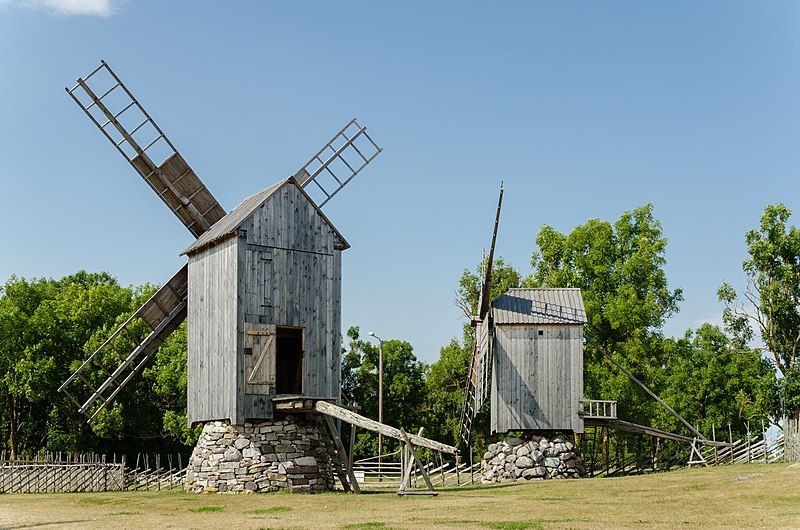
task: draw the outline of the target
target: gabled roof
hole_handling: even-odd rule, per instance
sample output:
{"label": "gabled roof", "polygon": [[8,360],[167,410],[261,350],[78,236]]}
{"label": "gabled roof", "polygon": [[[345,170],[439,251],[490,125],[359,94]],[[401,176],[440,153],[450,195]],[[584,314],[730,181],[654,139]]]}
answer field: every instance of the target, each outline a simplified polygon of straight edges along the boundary
{"label": "gabled roof", "polygon": [[210,246],[236,233],[239,227],[257,210],[285,185],[289,184],[296,186],[317,211],[326,223],[341,241],[340,251],[351,247],[348,243],[318,206],[306,193],[292,176],[279,181],[273,185],[245,199],[236,207],[217,222],[180,254],[191,254]]}
{"label": "gabled roof", "polygon": [[576,288],[514,288],[492,301],[492,313],[495,325],[512,324],[585,324],[587,320],[583,301],[580,289]]}

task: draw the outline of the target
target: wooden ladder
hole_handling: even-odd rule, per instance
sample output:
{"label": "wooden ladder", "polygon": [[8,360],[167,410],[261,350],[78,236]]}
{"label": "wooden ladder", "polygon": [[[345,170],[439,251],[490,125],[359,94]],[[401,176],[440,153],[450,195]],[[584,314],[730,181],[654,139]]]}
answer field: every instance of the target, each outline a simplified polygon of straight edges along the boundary
{"label": "wooden ladder", "polygon": [[474,417],[477,415],[476,405],[478,398],[478,372],[477,368],[478,364],[478,349],[477,342],[473,347],[470,364],[470,369],[466,384],[462,409],[458,438],[459,443],[463,443],[464,449],[469,450],[472,426]]}

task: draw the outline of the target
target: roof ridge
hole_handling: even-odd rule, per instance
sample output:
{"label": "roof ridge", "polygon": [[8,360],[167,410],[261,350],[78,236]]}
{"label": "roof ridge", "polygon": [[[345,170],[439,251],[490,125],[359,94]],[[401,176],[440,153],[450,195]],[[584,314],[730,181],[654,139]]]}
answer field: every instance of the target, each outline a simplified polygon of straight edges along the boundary
{"label": "roof ridge", "polygon": [[314,208],[323,220],[342,242],[344,248],[350,248],[348,243],[316,203],[305,191],[293,176],[290,176],[279,180],[267,187],[245,198],[234,208],[208,230],[202,234],[180,254],[187,254],[197,252],[231,236],[246,219],[267,202],[272,196],[286,185],[292,183]]}

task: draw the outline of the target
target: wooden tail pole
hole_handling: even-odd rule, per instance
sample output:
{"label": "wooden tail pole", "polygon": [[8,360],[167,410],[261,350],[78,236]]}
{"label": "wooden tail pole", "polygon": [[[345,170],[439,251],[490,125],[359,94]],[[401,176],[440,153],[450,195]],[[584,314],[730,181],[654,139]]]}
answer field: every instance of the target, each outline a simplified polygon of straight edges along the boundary
{"label": "wooden tail pole", "polygon": [[681,416],[628,370],[618,362],[607,352],[602,348],[597,347],[613,364],[632,380],[636,383],[675,417],[694,433],[699,441],[705,441],[705,437],[693,426]]}
{"label": "wooden tail pole", "polygon": [[325,416],[335,418],[365,429],[380,433],[385,436],[404,441],[406,435],[412,443],[417,446],[424,447],[445,453],[455,455],[457,451],[455,447],[427,438],[417,435],[409,435],[405,434],[399,429],[362,416],[350,410],[346,409],[325,401],[320,400],[315,403],[315,410]]}

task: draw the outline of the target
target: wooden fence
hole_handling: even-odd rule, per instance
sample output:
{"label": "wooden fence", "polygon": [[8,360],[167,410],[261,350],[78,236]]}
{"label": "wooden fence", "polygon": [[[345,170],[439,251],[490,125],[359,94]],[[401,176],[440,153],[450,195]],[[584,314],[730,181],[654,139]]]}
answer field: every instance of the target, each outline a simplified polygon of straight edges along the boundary
{"label": "wooden fence", "polygon": [[[405,463],[401,461],[401,450],[393,453],[382,455],[381,460],[376,456],[354,461],[353,468],[356,479],[362,489],[387,488],[399,488],[402,481],[402,473]],[[473,483],[480,478],[480,462],[473,465],[462,463],[456,466],[455,462],[434,459],[423,462],[426,471],[434,487],[451,486],[462,486]],[[418,482],[422,485],[423,479],[419,469],[415,469],[411,479],[411,484],[414,488]]]}
{"label": "wooden fence", "polygon": [[753,438],[748,437],[735,441],[731,447],[718,448],[707,447],[701,452],[709,465],[752,463],[770,463],[783,461],[785,453],[785,446],[783,433],[773,438],[766,438],[762,436]]}
{"label": "wooden fence", "polygon": [[10,459],[4,453],[0,455],[0,493],[88,492],[138,490],[157,490],[181,487],[184,474],[181,455],[168,455],[164,460],[161,455],[137,455],[134,466],[130,467],[126,457],[122,457],[88,454],[69,454],[55,453],[41,454],[28,458]]}
{"label": "wooden fence", "polygon": [[[617,476],[667,471],[688,466],[692,456],[691,445],[682,442],[649,440],[635,435],[620,433],[604,433],[599,429],[588,434],[581,445],[587,477]],[[783,432],[774,437],[768,437],[763,426],[758,436],[749,434],[726,447],[703,446],[700,442],[700,451],[708,465],[717,465],[749,463],[769,463],[785,461],[792,461],[787,456],[788,447]],[[728,431],[726,438],[733,440],[733,435]],[[716,431],[711,436],[716,439]]]}

